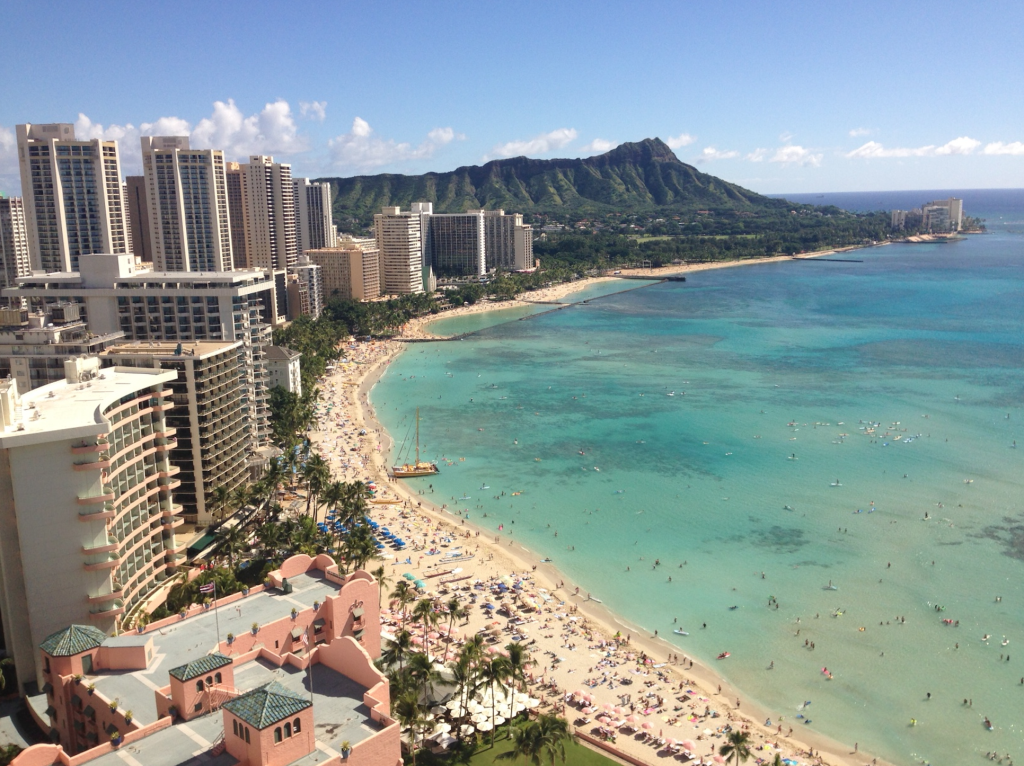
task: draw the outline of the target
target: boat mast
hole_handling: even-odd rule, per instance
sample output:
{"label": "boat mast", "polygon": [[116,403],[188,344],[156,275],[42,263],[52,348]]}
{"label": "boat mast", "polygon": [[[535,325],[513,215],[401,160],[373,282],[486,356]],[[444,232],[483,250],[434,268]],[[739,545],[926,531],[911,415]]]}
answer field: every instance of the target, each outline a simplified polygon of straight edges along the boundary
{"label": "boat mast", "polygon": [[418,465],[420,461],[419,456],[419,408],[417,408],[416,413],[416,465]]}

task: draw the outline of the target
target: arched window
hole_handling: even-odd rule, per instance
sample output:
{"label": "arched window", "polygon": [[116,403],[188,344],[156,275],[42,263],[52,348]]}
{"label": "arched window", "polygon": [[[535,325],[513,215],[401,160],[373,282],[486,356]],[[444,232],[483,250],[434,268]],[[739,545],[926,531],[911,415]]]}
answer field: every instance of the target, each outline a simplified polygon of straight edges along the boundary
{"label": "arched window", "polygon": [[222,682],[222,674],[219,672],[217,672],[214,677],[215,683],[217,684],[221,684]]}
{"label": "arched window", "polygon": [[201,693],[204,689],[203,681],[201,679],[197,681],[196,682],[196,691]]}
{"label": "arched window", "polygon": [[232,718],[233,729],[233,733],[235,736],[239,736],[239,728],[237,720],[233,719]]}
{"label": "arched window", "polygon": [[279,744],[282,740],[282,731],[281,727],[277,727],[274,731],[274,742]]}
{"label": "arched window", "polygon": [[213,680],[212,676],[207,676],[206,681],[205,680],[206,686],[212,686],[213,682]]}
{"label": "arched window", "polygon": [[285,723],[284,728],[284,734],[286,738],[290,738],[292,735],[292,728],[290,723]]}
{"label": "arched window", "polygon": [[298,734],[301,730],[301,723],[299,718],[296,718],[293,723],[293,733]]}
{"label": "arched window", "polygon": [[247,726],[244,728],[245,742],[250,745],[250,731]]}

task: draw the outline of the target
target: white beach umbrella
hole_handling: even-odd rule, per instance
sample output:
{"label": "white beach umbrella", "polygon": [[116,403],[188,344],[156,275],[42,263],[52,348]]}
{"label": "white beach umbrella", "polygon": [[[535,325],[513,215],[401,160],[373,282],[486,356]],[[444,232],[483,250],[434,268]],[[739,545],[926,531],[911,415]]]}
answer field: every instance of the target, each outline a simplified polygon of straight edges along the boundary
{"label": "white beach umbrella", "polygon": [[490,731],[493,727],[490,721],[483,721],[477,724],[477,729],[482,732]]}
{"label": "white beach umbrella", "polygon": [[461,726],[461,732],[462,736],[469,736],[475,732],[475,727],[469,724],[465,724]]}
{"label": "white beach umbrella", "polygon": [[493,722],[496,727],[506,722],[506,718],[500,715],[496,715]]}

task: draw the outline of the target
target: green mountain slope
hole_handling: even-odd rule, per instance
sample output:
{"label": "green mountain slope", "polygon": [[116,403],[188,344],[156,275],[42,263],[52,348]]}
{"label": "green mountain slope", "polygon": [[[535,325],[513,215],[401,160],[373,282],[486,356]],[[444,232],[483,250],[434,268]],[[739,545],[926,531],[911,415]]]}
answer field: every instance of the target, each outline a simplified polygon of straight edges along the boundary
{"label": "green mountain slope", "polygon": [[394,174],[318,179],[332,183],[334,214],[339,220],[350,217],[364,222],[383,206],[407,207],[414,201],[433,201],[435,213],[447,213],[479,208],[503,208],[511,212],[575,212],[587,214],[615,211],[628,212],[664,208],[684,210],[703,208],[720,209],[779,209],[792,203],[765,197],[697,170],[679,160],[665,143],[656,138],[634,143],[625,143],[602,155],[581,159],[538,160],[520,157],[492,161],[482,166],[464,166],[450,172],[410,176]]}

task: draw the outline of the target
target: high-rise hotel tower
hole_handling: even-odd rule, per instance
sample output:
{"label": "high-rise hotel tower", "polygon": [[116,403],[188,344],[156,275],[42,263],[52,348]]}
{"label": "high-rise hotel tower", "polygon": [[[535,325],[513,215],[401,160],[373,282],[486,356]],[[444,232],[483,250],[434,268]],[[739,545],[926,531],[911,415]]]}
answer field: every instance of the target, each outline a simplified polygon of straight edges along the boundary
{"label": "high-rise hotel tower", "polygon": [[50,272],[67,272],[77,270],[79,255],[98,253],[127,253],[128,243],[117,141],[77,140],[73,124],[22,124],[16,126],[19,164],[32,269]]}

